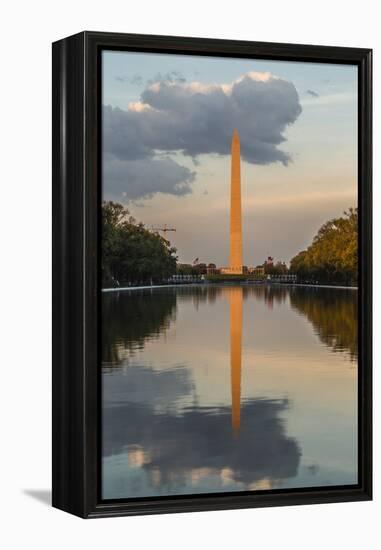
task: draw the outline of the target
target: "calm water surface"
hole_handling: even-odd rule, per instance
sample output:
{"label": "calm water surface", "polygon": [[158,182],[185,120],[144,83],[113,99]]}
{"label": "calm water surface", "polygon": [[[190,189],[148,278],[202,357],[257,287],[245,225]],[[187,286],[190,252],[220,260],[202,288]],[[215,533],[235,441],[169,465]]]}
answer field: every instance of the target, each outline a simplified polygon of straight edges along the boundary
{"label": "calm water surface", "polygon": [[357,484],[357,290],[276,286],[208,286],[204,285],[103,293],[102,366],[103,410],[103,499],[200,493]]}

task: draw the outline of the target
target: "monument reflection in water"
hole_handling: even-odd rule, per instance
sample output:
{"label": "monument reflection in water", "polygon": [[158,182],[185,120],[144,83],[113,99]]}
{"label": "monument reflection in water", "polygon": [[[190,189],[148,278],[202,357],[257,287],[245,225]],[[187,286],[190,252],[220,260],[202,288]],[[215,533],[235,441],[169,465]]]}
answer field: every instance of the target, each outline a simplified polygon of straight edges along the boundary
{"label": "monument reflection in water", "polygon": [[103,411],[103,499],[153,496],[352,484],[357,482],[357,290],[271,286],[205,286],[183,287],[127,291],[103,295],[102,363]]}

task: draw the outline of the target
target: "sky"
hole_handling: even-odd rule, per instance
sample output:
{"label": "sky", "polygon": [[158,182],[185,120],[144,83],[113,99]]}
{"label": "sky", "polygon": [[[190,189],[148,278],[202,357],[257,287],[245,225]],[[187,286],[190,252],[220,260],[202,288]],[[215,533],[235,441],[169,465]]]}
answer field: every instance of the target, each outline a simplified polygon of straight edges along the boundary
{"label": "sky", "polygon": [[320,226],[327,220],[340,215],[348,208],[357,206],[357,66],[344,65],[142,53],[106,51],[102,53],[103,198],[124,204],[135,218],[149,227],[173,226],[177,232],[166,233],[167,237],[176,248],[180,263],[191,263],[197,258],[202,262],[226,266],[229,262],[230,152],[232,132],[237,127],[241,143],[241,172],[244,264],[250,266],[261,264],[269,256],[286,262],[309,245]]}

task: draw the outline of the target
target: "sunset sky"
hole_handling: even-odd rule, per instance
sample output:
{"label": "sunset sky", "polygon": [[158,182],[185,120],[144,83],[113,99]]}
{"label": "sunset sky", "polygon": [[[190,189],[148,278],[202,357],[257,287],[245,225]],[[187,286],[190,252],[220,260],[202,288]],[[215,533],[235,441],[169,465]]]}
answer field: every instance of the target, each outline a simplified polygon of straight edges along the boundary
{"label": "sunset sky", "polygon": [[135,218],[148,226],[165,224],[176,228],[176,233],[168,233],[168,238],[177,247],[180,262],[192,263],[195,258],[207,263],[213,262],[220,266],[229,264],[230,145],[233,129],[237,127],[241,142],[241,169],[244,265],[260,264],[269,255],[286,262],[308,245],[321,224],[357,203],[357,70],[355,66],[136,53],[103,51],[103,198],[125,204]]}

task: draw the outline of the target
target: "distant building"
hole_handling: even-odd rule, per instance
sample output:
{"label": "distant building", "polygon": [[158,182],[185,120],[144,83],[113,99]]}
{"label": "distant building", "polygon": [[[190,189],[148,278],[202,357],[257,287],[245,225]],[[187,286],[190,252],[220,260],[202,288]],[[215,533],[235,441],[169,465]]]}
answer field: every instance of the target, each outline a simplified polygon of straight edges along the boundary
{"label": "distant building", "polygon": [[273,267],[274,263],[274,261],[273,257],[269,256],[268,256],[264,263],[264,267],[266,268],[267,267]]}
{"label": "distant building", "polygon": [[265,275],[265,270],[264,266],[257,266],[255,267],[248,267],[248,272],[249,274],[257,276],[262,277]]}
{"label": "distant building", "polygon": [[207,272],[207,265],[204,263],[198,263],[193,265],[193,270],[197,272],[199,274],[206,274]]}
{"label": "distant building", "polygon": [[267,280],[272,282],[295,283],[297,282],[297,275],[295,274],[286,273],[284,274],[273,274],[267,275]]}
{"label": "distant building", "polygon": [[179,263],[177,266],[177,270],[178,274],[184,275],[188,275],[192,274],[193,266],[190,264]]}
{"label": "distant building", "polygon": [[287,274],[288,272],[288,268],[285,262],[280,261],[274,262],[274,258],[272,256],[268,256],[266,260],[264,261],[263,266],[266,274],[273,275],[283,274]]}
{"label": "distant building", "polygon": [[207,266],[206,273],[208,275],[213,275],[220,274],[220,272],[221,272],[219,268],[217,268],[215,264],[210,264]]}
{"label": "distant building", "polygon": [[234,267],[228,266],[230,267],[221,267],[220,269],[220,273],[223,274],[236,275],[240,275],[248,273],[248,267],[246,266],[240,266],[236,268]]}

